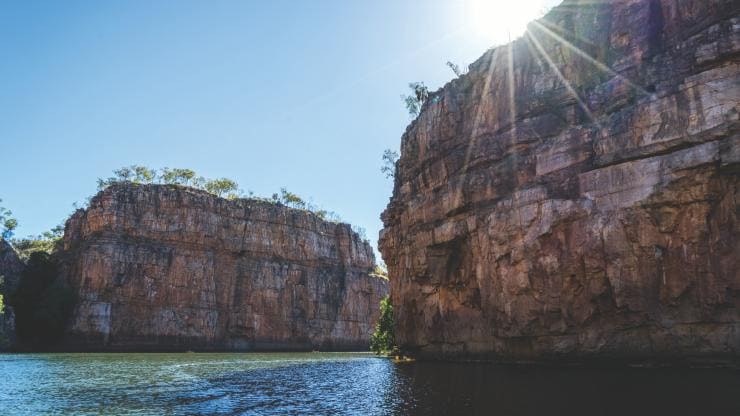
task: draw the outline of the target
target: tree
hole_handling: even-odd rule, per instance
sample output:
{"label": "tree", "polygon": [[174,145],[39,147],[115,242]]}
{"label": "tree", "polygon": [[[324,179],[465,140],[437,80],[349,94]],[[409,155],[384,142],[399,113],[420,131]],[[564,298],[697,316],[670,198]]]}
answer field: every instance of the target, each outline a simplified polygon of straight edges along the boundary
{"label": "tree", "polygon": [[102,190],[112,185],[127,182],[141,184],[148,184],[155,183],[157,178],[157,171],[141,165],[132,165],[130,166],[120,168],[113,171],[114,176],[109,177],[105,179],[101,178],[98,178],[97,183],[98,190]]}
{"label": "tree", "polygon": [[64,229],[63,225],[59,225],[37,236],[29,236],[25,238],[11,240],[12,245],[17,251],[19,258],[25,261],[28,260],[31,254],[38,251],[51,254],[60,242],[61,238],[63,237]]}
{"label": "tree", "polygon": [[134,176],[134,172],[132,168],[130,167],[123,167],[113,171],[115,178],[119,181],[131,181],[131,180]]}
{"label": "tree", "polygon": [[[12,212],[4,207],[0,206],[0,238],[7,240],[11,238],[14,234],[14,230],[18,227],[18,221],[12,217]],[[0,202],[2,202],[1,198]]]}
{"label": "tree", "polygon": [[365,228],[360,226],[352,225],[351,226],[352,231],[356,233],[363,241],[368,241],[367,237],[367,233]]}
{"label": "tree", "polygon": [[196,172],[190,169],[176,168],[170,169],[166,167],[161,170],[160,177],[163,183],[168,184],[174,184],[188,186],[196,179]]}
{"label": "tree", "polygon": [[147,168],[148,167],[138,165],[134,165],[130,167],[133,173],[133,177],[132,182],[135,183],[146,184],[150,184],[154,182],[157,176],[156,170]]}
{"label": "tree", "polygon": [[463,69],[462,69],[456,64],[450,61],[449,60],[446,64],[453,72],[457,77],[459,77],[467,73],[467,68]]}
{"label": "tree", "polygon": [[403,95],[401,97],[411,117],[415,117],[419,115],[422,107],[429,97],[428,89],[423,82],[415,82],[409,83],[409,87],[413,93],[409,96]]}
{"label": "tree", "polygon": [[39,347],[47,347],[54,343],[63,335],[66,324],[72,313],[76,300],[74,292],[59,280],[57,264],[47,252],[33,252],[30,257],[27,264],[21,275],[18,288],[8,299],[8,303],[13,307],[16,314],[16,327],[17,333],[21,340],[28,345]]}
{"label": "tree", "polygon": [[238,189],[238,184],[232,180],[225,178],[221,178],[219,179],[209,180],[205,182],[204,186],[205,190],[217,196],[221,197]]}
{"label": "tree", "polygon": [[375,332],[371,335],[370,346],[371,350],[377,354],[390,353],[396,347],[394,334],[395,324],[393,313],[393,307],[388,296],[385,296],[380,303],[380,316],[375,328]]}
{"label": "tree", "polygon": [[280,199],[282,203],[290,207],[301,209],[305,209],[306,205],[305,201],[300,197],[298,195],[288,191],[284,186],[281,190]]}
{"label": "tree", "polygon": [[385,174],[386,178],[394,178],[396,170],[396,164],[399,159],[399,153],[390,149],[386,149],[383,153],[382,158],[381,173]]}

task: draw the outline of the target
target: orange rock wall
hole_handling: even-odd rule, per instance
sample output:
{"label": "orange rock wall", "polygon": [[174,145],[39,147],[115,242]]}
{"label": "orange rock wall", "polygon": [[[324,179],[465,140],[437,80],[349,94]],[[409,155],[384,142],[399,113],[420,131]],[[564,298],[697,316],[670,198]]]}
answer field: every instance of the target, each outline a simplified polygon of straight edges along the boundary
{"label": "orange rock wall", "polygon": [[228,201],[197,190],[173,186],[131,184],[111,187],[96,196],[87,210],[79,210],[66,224],[63,252],[57,254],[62,261],[64,278],[78,291],[79,301],[65,342],[69,347],[111,350],[183,349],[206,350],[257,350],[366,349],[377,317],[379,300],[387,293],[387,281],[369,275],[375,263],[371,247],[350,230],[349,225],[326,222],[311,213],[253,200]]}
{"label": "orange rock wall", "polygon": [[487,52],[463,75],[432,95],[403,137],[393,196],[383,216],[380,248],[390,272],[398,340],[404,349],[428,357],[485,357],[497,359],[539,359],[561,357],[682,357],[692,355],[725,355],[737,358],[740,351],[740,141],[737,124],[740,99],[740,3],[728,0],[633,0],[596,2],[567,1],[529,28],[528,36]]}

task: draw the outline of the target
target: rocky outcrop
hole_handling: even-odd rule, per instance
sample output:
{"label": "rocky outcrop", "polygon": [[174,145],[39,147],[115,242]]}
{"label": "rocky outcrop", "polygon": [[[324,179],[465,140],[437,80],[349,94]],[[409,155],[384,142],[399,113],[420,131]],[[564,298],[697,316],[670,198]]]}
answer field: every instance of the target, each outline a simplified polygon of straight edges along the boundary
{"label": "rocky outcrop", "polygon": [[2,289],[3,293],[12,293],[17,287],[20,280],[20,276],[24,268],[24,264],[20,259],[14,248],[7,242],[0,237],[0,276],[3,276]]}
{"label": "rocky outcrop", "polygon": [[127,184],[110,187],[93,198],[89,208],[75,213],[67,223],[61,252],[56,253],[61,262],[63,278],[78,292],[78,302],[65,342],[66,347],[111,350],[193,349],[198,350],[255,350],[366,349],[378,312],[379,299],[387,293],[386,281],[370,274],[375,264],[372,248],[346,225],[327,222],[312,213],[256,200],[225,200],[202,191],[176,186]]}
{"label": "rocky outcrop", "polygon": [[2,277],[2,286],[0,286],[0,294],[3,298],[4,308],[0,312],[0,350],[4,350],[12,347],[15,342],[15,326],[14,311],[7,303],[7,295],[13,292],[17,287],[24,265],[11,245],[7,243],[4,239],[0,238],[0,277]]}
{"label": "rocky outcrop", "polygon": [[404,133],[392,200],[384,213],[380,249],[389,268],[398,342],[407,350],[428,357],[476,357],[513,360],[564,357],[668,357],[740,355],[740,139],[737,128],[740,97],[740,3],[729,0],[642,0],[593,2],[567,1],[530,26],[527,36],[487,52],[467,73],[431,95],[420,116]]}

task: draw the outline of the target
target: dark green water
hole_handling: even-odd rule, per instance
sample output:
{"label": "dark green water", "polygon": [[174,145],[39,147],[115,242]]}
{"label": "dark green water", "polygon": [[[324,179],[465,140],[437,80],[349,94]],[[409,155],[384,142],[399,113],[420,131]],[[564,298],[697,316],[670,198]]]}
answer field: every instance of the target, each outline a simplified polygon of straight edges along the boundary
{"label": "dark green water", "polygon": [[628,369],[514,367],[477,364],[427,363],[398,363],[364,354],[321,353],[287,354],[56,354],[0,355],[0,415],[85,415],[89,414],[134,415],[224,414],[233,415],[337,414],[360,415],[407,414],[472,415],[740,415],[740,373],[734,370],[702,369]]}

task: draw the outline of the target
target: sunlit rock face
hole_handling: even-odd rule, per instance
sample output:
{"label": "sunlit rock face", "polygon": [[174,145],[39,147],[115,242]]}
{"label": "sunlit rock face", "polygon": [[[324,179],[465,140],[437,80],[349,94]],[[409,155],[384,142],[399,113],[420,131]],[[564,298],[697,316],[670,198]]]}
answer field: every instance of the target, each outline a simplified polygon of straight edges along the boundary
{"label": "sunlit rock face", "polygon": [[79,299],[65,342],[69,347],[116,350],[179,349],[210,350],[255,350],[366,349],[377,316],[379,299],[388,293],[386,281],[370,275],[375,263],[371,247],[346,225],[327,222],[308,212],[253,200],[228,201],[201,191],[173,186],[131,184],[110,187],[96,196],[87,210],[80,210],[67,222],[61,259],[64,278],[76,289]]}
{"label": "sunlit rock face", "polygon": [[0,275],[3,281],[0,287],[0,295],[3,296],[5,305],[2,311],[0,311],[0,350],[4,350],[12,347],[15,341],[15,322],[13,309],[7,305],[7,295],[16,289],[25,264],[20,260],[17,254],[10,244],[0,237]]}
{"label": "sunlit rock face", "polygon": [[570,1],[553,10],[543,21],[530,25],[530,35],[488,52],[463,76],[435,92],[403,136],[393,196],[384,214],[380,248],[391,275],[391,294],[397,321],[397,340],[406,349],[428,357],[484,357],[496,359],[542,359],[562,357],[680,357],[702,355],[739,357],[740,349],[740,140],[738,133],[738,110],[740,99],[740,3],[729,0],[662,1],[635,0],[627,1]]}

